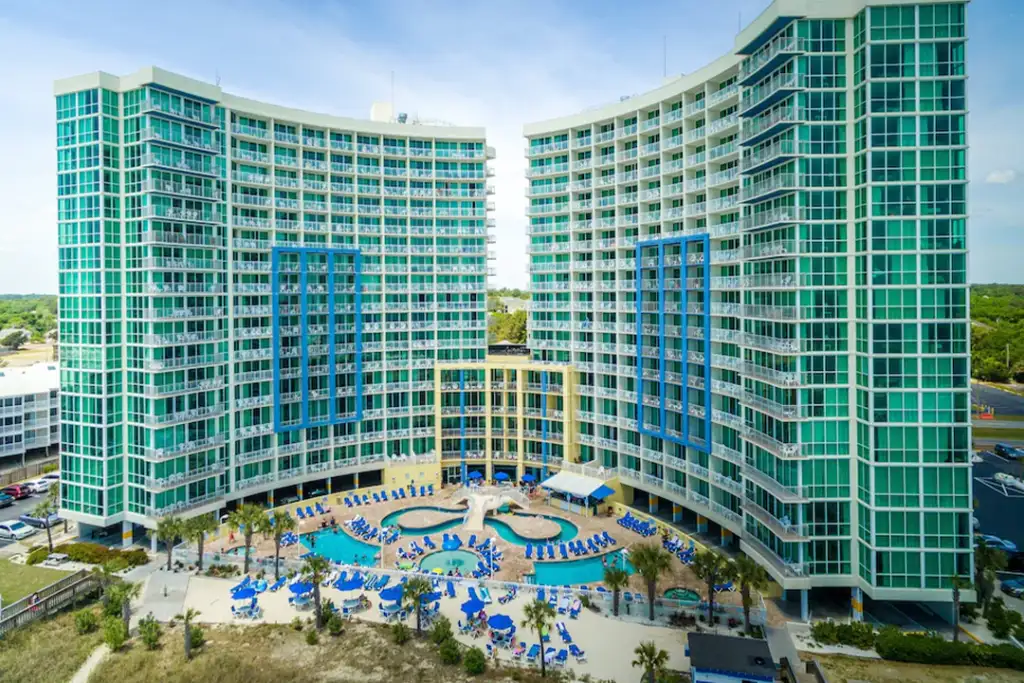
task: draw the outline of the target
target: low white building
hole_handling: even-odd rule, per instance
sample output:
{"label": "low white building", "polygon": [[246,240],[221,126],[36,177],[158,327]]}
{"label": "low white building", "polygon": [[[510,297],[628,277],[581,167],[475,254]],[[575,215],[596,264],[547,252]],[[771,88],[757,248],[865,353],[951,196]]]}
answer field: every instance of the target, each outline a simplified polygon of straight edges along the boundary
{"label": "low white building", "polygon": [[0,466],[17,464],[16,457],[23,465],[27,453],[34,450],[47,449],[60,443],[59,369],[56,362],[44,362],[25,367],[11,368],[0,368]]}

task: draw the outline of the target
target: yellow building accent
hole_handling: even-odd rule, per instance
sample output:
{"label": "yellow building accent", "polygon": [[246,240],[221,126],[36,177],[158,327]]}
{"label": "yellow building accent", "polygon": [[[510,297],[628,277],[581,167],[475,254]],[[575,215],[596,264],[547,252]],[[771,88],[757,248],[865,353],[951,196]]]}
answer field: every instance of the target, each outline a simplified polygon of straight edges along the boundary
{"label": "yellow building accent", "polygon": [[369,487],[373,489],[384,488],[389,494],[392,490],[414,484],[418,487],[433,484],[436,492],[439,490],[441,482],[440,465],[436,459],[432,462],[405,464],[389,464],[385,467],[382,480],[383,484],[379,487]]}
{"label": "yellow building accent", "polygon": [[[459,394],[465,394],[467,432],[466,465],[484,465],[487,479],[494,475],[494,465],[515,465],[518,476],[523,475],[525,467],[543,467],[539,444],[546,442],[552,450],[546,462],[550,470],[560,470],[562,460],[579,462],[574,412],[575,400],[575,372],[570,365],[536,363],[526,356],[488,356],[485,362],[442,363],[435,366],[434,378],[435,398],[435,442],[440,453],[441,467],[461,466],[462,462],[461,439],[462,410]],[[542,429],[529,429],[532,421],[541,419],[542,405],[548,425],[548,437],[544,439]],[[548,386],[542,390],[539,373],[548,373]],[[561,447],[561,457],[555,454],[554,446]],[[464,372],[464,381],[459,381],[459,372]]]}

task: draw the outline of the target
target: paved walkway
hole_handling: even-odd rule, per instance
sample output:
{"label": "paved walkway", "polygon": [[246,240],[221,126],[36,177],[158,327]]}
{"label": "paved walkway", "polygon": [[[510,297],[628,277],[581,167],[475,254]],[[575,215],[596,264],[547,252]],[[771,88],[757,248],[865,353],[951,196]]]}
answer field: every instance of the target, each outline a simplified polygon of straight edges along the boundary
{"label": "paved walkway", "polygon": [[159,621],[165,622],[182,613],[190,581],[191,575],[183,572],[179,573],[163,571],[156,571],[150,575],[143,590],[141,603],[135,610],[135,617],[140,618],[150,613]]}
{"label": "paved walkway", "polygon": [[107,645],[101,643],[90,655],[80,668],[70,680],[70,683],[88,683],[90,676],[95,669],[109,653],[109,649]]}

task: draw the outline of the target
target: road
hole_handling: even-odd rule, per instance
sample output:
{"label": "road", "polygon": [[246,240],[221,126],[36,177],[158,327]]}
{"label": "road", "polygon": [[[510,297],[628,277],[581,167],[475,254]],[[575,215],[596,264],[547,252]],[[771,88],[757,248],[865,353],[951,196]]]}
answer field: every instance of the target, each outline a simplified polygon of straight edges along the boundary
{"label": "road", "polygon": [[979,452],[984,462],[973,464],[973,493],[978,506],[974,513],[980,523],[980,532],[994,535],[1014,542],[1024,550],[1024,527],[1019,521],[1024,515],[1024,491],[1018,492],[1010,489],[1005,496],[1001,486],[994,484],[992,477],[996,472],[1004,472],[1020,477],[1024,466],[1020,463],[1011,463],[989,452]]}
{"label": "road", "polygon": [[995,411],[996,420],[1001,415],[1024,415],[1024,397],[977,383],[972,383],[973,402],[991,406]]}

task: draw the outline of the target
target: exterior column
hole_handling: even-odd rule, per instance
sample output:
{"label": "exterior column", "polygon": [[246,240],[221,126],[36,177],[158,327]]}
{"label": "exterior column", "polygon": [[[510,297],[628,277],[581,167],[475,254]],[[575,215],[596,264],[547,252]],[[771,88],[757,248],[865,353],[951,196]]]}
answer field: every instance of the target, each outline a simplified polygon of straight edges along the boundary
{"label": "exterior column", "polygon": [[859,622],[863,621],[863,597],[862,590],[858,587],[853,587],[851,590],[851,598],[852,616],[853,620]]}
{"label": "exterior column", "polygon": [[302,498],[303,500],[303,485],[304,484],[300,483],[297,486],[297,495],[301,501]]}
{"label": "exterior column", "polygon": [[698,514],[697,519],[697,533],[707,533],[708,529],[708,519]]}
{"label": "exterior column", "polygon": [[359,473],[357,472],[353,474],[354,489],[358,489],[359,487]]}
{"label": "exterior column", "polygon": [[158,544],[155,532],[150,534],[150,538],[151,552],[155,554],[158,550]]}
{"label": "exterior column", "polygon": [[681,505],[673,503],[672,510],[672,523],[677,524],[681,522],[682,512],[683,509]]}
{"label": "exterior column", "polygon": [[327,494],[331,494],[332,492],[332,481],[330,477],[329,476],[326,480],[326,490]]}
{"label": "exterior column", "polygon": [[809,589],[803,589],[800,591],[801,613],[801,620],[804,622],[809,622]]}
{"label": "exterior column", "polygon": [[653,514],[657,511],[658,507],[658,500],[657,496],[650,495],[648,501],[648,512]]}
{"label": "exterior column", "polygon": [[273,490],[269,490],[271,491],[268,491],[268,503],[271,508],[275,507],[274,502],[274,494]]}
{"label": "exterior column", "polygon": [[[122,547],[129,548],[133,543],[133,530],[134,526],[133,523],[125,521],[121,525],[121,531]],[[155,532],[152,536],[154,544],[155,545]],[[155,553],[155,546],[154,550]]]}
{"label": "exterior column", "polygon": [[733,533],[729,530],[725,528],[721,528],[720,533],[720,545],[724,547],[732,544],[733,540]]}

